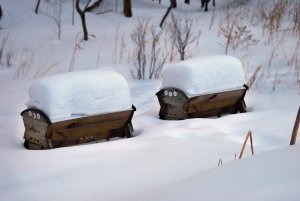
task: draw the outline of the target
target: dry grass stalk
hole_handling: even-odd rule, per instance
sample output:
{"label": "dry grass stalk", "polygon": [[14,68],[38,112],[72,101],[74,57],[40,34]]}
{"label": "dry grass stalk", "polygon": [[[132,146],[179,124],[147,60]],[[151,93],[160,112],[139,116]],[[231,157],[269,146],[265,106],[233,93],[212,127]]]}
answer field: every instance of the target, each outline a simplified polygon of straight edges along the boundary
{"label": "dry grass stalk", "polygon": [[259,42],[258,40],[254,38],[254,36],[251,32],[251,31],[247,26],[239,25],[236,21],[236,20],[231,21],[233,22],[228,22],[227,25],[220,24],[220,28],[219,26],[220,31],[226,40],[225,47],[225,54],[228,54],[229,48],[230,47],[234,50],[238,48],[243,49],[248,49],[250,46],[255,45]]}
{"label": "dry grass stalk", "polygon": [[80,33],[78,33],[76,37],[76,40],[74,45],[72,49],[73,49],[73,50],[70,63],[69,68],[69,72],[72,72],[74,70],[74,66],[76,57],[77,50],[80,49],[81,49],[79,37],[80,35]]}
{"label": "dry grass stalk", "polygon": [[253,132],[249,131],[244,142],[242,149],[240,154],[239,159],[241,159],[244,153],[245,147],[249,138],[250,138],[250,142],[251,146],[252,155],[254,155],[253,141],[252,137],[252,133]]}
{"label": "dry grass stalk", "polygon": [[259,72],[260,72],[262,68],[260,64],[259,67],[258,65],[254,72],[250,78],[247,83],[247,85],[249,88],[253,88],[252,87],[257,79],[257,76]]}
{"label": "dry grass stalk", "polygon": [[222,159],[220,158],[218,162],[218,166],[224,165],[223,164]]}
{"label": "dry grass stalk", "polygon": [[115,65],[117,62],[117,50],[118,46],[119,34],[120,32],[119,31],[120,23],[118,23],[116,28],[115,37],[114,46],[114,50],[113,59]]}
{"label": "dry grass stalk", "polygon": [[12,49],[11,49],[7,51],[6,54],[6,66],[9,67],[12,65],[12,61],[14,57],[14,53]]}
{"label": "dry grass stalk", "polygon": [[100,61],[101,51],[101,46],[100,44],[98,51],[97,59],[96,64],[96,69],[98,69]]}
{"label": "dry grass stalk", "polygon": [[300,2],[296,2],[294,5],[293,16],[293,30],[296,36],[300,39]]}
{"label": "dry grass stalk", "polygon": [[34,52],[29,50],[24,50],[21,55],[20,57],[18,66],[16,71],[13,77],[15,79],[24,79],[26,77],[33,62],[34,54]]}
{"label": "dry grass stalk", "polygon": [[123,33],[121,40],[121,44],[119,52],[119,61],[120,63],[123,59],[126,46],[125,41],[125,36]]}
{"label": "dry grass stalk", "polygon": [[286,0],[278,0],[273,2],[273,5],[269,11],[265,16],[265,23],[264,28],[268,31],[269,37],[269,43],[274,40],[274,36],[278,36],[279,29],[281,25],[282,20],[285,14],[287,9],[288,1]]}
{"label": "dry grass stalk", "polygon": [[56,62],[48,66],[44,67],[40,67],[34,75],[33,78],[35,79],[46,75],[49,71],[53,69],[59,64],[64,60],[62,60],[57,62]]}
{"label": "dry grass stalk", "polygon": [[281,43],[281,41],[278,41],[278,42],[273,49],[271,53],[271,55],[269,59],[268,66],[271,66],[272,64],[273,58],[275,57],[276,51],[279,46]]}
{"label": "dry grass stalk", "polygon": [[[9,35],[9,32],[7,35],[2,38],[0,49],[0,64],[2,64],[3,55],[5,50],[5,47],[7,43]],[[3,64],[2,66],[2,71],[3,69]]]}

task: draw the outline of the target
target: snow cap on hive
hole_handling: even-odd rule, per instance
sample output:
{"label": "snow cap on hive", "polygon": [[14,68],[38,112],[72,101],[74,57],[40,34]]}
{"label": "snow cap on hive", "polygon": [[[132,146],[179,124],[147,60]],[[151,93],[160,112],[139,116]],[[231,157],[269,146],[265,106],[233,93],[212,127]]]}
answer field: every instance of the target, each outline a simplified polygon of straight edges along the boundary
{"label": "snow cap on hive", "polygon": [[103,114],[131,109],[132,104],[128,84],[124,77],[120,74],[114,71],[94,70],[86,70],[55,75],[43,78],[33,83],[29,90],[30,99],[26,104],[28,108],[34,108],[42,110],[50,119],[53,122],[68,119],[96,114]]}
{"label": "snow cap on hive", "polygon": [[162,85],[161,89],[169,87],[174,87],[179,89],[185,92],[187,96],[191,97],[200,95],[205,94],[226,91],[235,89],[240,88],[245,84],[245,79],[244,74],[243,67],[240,61],[236,58],[231,56],[225,55],[217,55],[213,56],[210,56],[195,58],[168,65],[162,74]]}

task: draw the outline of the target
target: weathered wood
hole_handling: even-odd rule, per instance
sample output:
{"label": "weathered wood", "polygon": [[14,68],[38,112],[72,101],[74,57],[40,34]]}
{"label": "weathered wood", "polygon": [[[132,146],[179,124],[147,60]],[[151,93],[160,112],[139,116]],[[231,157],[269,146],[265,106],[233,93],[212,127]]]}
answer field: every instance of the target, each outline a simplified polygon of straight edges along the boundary
{"label": "weathered wood", "polygon": [[199,118],[215,116],[220,116],[223,114],[232,113],[236,113],[238,112],[237,107],[241,98],[244,95],[245,89],[240,89],[238,90],[230,91],[211,94],[203,95],[191,98],[189,101],[189,107],[187,112],[189,117],[192,118]]}
{"label": "weathered wood", "polygon": [[297,115],[293,129],[292,136],[291,135],[290,145],[294,145],[296,142],[296,140],[298,132],[300,121],[300,107],[299,107]]}
{"label": "weathered wood", "polygon": [[24,146],[29,149],[46,149],[69,146],[91,142],[94,142],[115,137],[132,137],[133,127],[131,122],[135,109],[133,105],[133,110],[130,110],[112,113],[85,117],[56,122],[52,123],[42,111],[33,109],[24,110],[21,114],[23,118],[25,129],[24,137],[25,141]]}
{"label": "weathered wood", "polygon": [[54,129],[51,137],[52,145],[53,147],[68,146],[79,144],[106,139],[114,137],[125,137],[125,135],[122,129],[125,125],[127,121],[127,119],[120,119],[122,120],[117,120],[115,121],[92,124],[74,127],[72,128],[59,129],[59,130]]}
{"label": "weathered wood", "polygon": [[167,88],[162,90],[161,90],[156,94],[158,98],[161,108],[159,114],[160,118],[169,120],[176,119],[184,119],[188,118],[187,112],[188,106],[188,98],[185,94],[185,93],[175,88]]}
{"label": "weathered wood", "polygon": [[20,114],[22,115],[25,128],[24,138],[26,142],[30,142],[42,147],[48,147],[48,143],[46,137],[47,128],[51,123],[47,116],[42,112],[38,110],[34,109],[29,110],[29,109],[25,110]]}
{"label": "weathered wood", "polygon": [[175,88],[166,88],[161,90],[156,94],[158,98],[161,107],[159,114],[160,118],[165,119],[175,119],[198,118],[202,118],[216,116],[220,116],[223,114],[227,114],[241,112],[246,112],[246,105],[244,101],[244,97],[247,91],[247,87],[243,88],[230,91],[221,92],[197,96],[196,97],[188,98],[185,93]]}

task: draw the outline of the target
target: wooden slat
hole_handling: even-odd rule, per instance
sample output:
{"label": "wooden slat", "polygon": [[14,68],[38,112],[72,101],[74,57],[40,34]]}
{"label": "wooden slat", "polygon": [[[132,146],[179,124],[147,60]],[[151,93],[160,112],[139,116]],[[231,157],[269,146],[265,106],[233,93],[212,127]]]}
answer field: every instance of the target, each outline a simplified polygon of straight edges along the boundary
{"label": "wooden slat", "polygon": [[128,110],[126,111],[118,112],[100,115],[89,116],[85,117],[68,120],[63,121],[55,122],[52,124],[53,130],[58,130],[62,129],[67,128],[79,127],[87,125],[94,124],[101,122],[108,122],[120,119],[129,119],[131,115],[133,112],[132,110]]}
{"label": "wooden slat", "polygon": [[79,127],[60,129],[53,130],[53,135],[52,133],[51,139],[53,147],[55,147],[59,144],[61,146],[69,146],[89,141],[101,140],[119,136],[120,137],[125,137],[122,129],[124,128],[128,120],[129,119],[121,119],[117,120],[108,122],[99,122],[95,124],[85,125],[83,125]]}

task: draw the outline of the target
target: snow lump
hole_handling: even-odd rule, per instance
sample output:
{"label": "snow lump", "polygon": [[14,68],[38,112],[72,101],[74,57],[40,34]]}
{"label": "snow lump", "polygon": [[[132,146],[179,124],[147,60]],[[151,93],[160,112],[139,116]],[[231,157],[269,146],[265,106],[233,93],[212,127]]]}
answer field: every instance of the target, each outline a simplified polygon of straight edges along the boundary
{"label": "snow lump", "polygon": [[185,92],[187,96],[191,97],[205,94],[225,91],[232,90],[237,88],[241,88],[245,83],[245,80],[242,63],[236,58],[231,56],[223,55],[213,55],[215,56],[210,56],[195,58],[168,65],[162,74],[163,80],[161,89],[169,87],[174,87],[179,89]]}
{"label": "snow lump", "polygon": [[74,118],[96,114],[103,114],[131,109],[132,104],[128,84],[124,77],[120,74],[114,71],[94,70],[87,70],[85,71],[78,71],[55,75],[43,78],[33,83],[29,90],[30,99],[26,104],[28,108],[34,108],[42,110],[50,119],[52,122]]}

